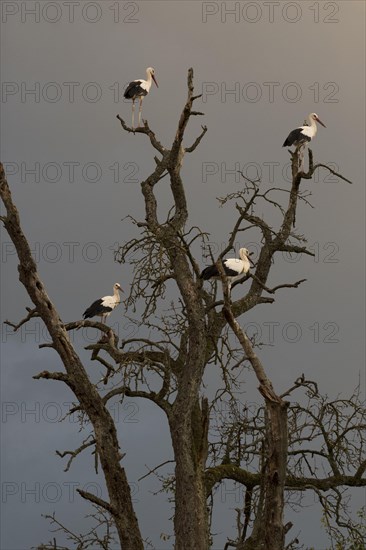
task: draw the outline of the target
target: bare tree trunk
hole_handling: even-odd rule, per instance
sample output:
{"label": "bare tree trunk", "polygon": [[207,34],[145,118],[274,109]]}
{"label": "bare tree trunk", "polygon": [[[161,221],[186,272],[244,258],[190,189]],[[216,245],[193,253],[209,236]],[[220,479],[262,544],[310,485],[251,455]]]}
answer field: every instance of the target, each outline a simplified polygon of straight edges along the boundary
{"label": "bare tree trunk", "polygon": [[[182,245],[181,235],[188,216],[187,205],[184,188],[180,173],[185,153],[194,151],[207,130],[204,126],[200,135],[191,147],[183,147],[184,133],[190,117],[203,114],[192,110],[194,100],[201,96],[193,96],[193,70],[189,68],[187,81],[188,89],[188,97],[180,117],[176,134],[170,149],[163,147],[146,123],[134,132],[147,134],[153,146],[162,155],[162,159],[155,158],[156,170],[141,185],[145,201],[146,223],[150,231],[166,251],[174,277],[184,304],[187,321],[187,349],[182,352],[182,363],[177,373],[177,395],[168,415],[176,464],[175,473],[175,550],[206,550],[208,546],[208,519],[206,507],[205,468],[207,453],[207,424],[208,420],[207,405],[205,400],[199,406],[199,393],[206,361],[206,347],[207,339],[205,323],[205,312],[200,291],[200,282],[194,280],[191,266],[188,261],[187,251]],[[174,201],[174,213],[165,225],[158,222],[157,205],[154,188],[165,173],[169,174],[171,191]],[[131,132],[122,119],[118,117],[124,129]]]}
{"label": "bare tree trunk", "polygon": [[218,265],[223,281],[225,303],[224,308],[224,315],[241,344],[245,353],[251,364],[260,384],[259,389],[265,400],[266,408],[266,428],[262,470],[263,480],[261,484],[259,501],[252,536],[240,546],[240,550],[284,550],[285,540],[284,513],[284,503],[286,472],[288,452],[288,438],[287,415],[288,402],[284,401],[274,392],[271,382],[266,375],[263,366],[254,351],[250,341],[233,315],[230,303],[227,281],[222,266]]}
{"label": "bare tree trunk", "polygon": [[0,164],[0,194],[6,209],[6,215],[2,220],[15,247],[19,258],[19,277],[36,308],[37,312],[44,322],[52,339],[52,346],[59,355],[65,368],[66,373],[44,371],[33,378],[40,379],[50,379],[62,381],[70,387],[79,401],[81,410],[85,412],[93,425],[96,444],[96,452],[100,460],[109,494],[110,503],[88,492],[79,490],[82,497],[104,508],[113,516],[123,550],[143,550],[143,544],[137,520],[133,508],[129,486],[125,472],[120,464],[121,456],[114,422],[103,401],[88,376],[68,337],[66,330],[38,275],[36,264],[33,259],[29,245],[20,225],[19,214],[13,202],[2,164]]}
{"label": "bare tree trunk", "polygon": [[173,446],[176,459],[176,482],[175,501],[176,505],[174,518],[175,532],[175,550],[199,549],[206,550],[209,546],[207,503],[205,480],[205,465],[207,454],[207,424],[208,420],[207,401],[203,401],[201,409],[198,403],[189,416],[185,410],[190,402],[183,397],[178,399],[175,408],[175,413],[171,423],[171,430]]}
{"label": "bare tree trunk", "polygon": [[[317,168],[324,167],[344,180],[349,181],[321,163],[315,166],[309,149],[309,173],[300,172],[298,152],[292,154],[293,181],[286,210],[263,194],[259,186],[252,182],[252,187],[241,192],[242,197],[251,191],[253,195],[244,201],[244,206],[235,205],[240,214],[223,255],[231,249],[244,221],[262,232],[263,243],[250,291],[234,303],[230,302],[226,278],[220,262],[219,268],[224,288],[224,308],[220,312],[215,309],[222,301],[213,303],[212,298],[202,287],[199,265],[194,258],[190,248],[196,237],[188,239],[185,227],[189,215],[184,188],[180,173],[185,154],[195,151],[206,132],[206,126],[190,147],[183,147],[184,133],[190,117],[203,114],[192,109],[194,100],[201,96],[193,96],[193,72],[191,68],[188,72],[188,98],[181,114],[176,134],[170,150],[161,144],[146,121],[143,127],[131,129],[117,116],[126,132],[146,134],[159,156],[154,157],[156,168],[141,185],[145,206],[145,222],[136,223],[159,250],[165,270],[152,281],[153,255],[148,257],[147,264],[139,267],[150,286],[157,287],[172,279],[178,290],[183,322],[177,314],[178,326],[173,339],[167,330],[167,339],[178,353],[177,359],[166,349],[152,342],[149,350],[144,339],[139,350],[119,351],[112,339],[86,348],[93,351],[92,359],[97,359],[98,351],[105,350],[119,366],[136,364],[143,369],[150,364],[155,366],[162,379],[160,391],[133,390],[125,383],[117,386],[102,398],[88,376],[67,335],[67,331],[80,327],[80,322],[63,324],[48,296],[38,274],[1,166],[1,196],[8,214],[1,218],[18,252],[20,278],[35,306],[24,323],[34,314],[42,318],[52,338],[52,346],[63,361],[65,372],[43,372],[34,377],[62,381],[70,387],[80,403],[80,410],[88,416],[94,428],[96,453],[103,469],[109,496],[109,502],[79,489],[82,497],[103,508],[113,517],[123,550],[142,550],[144,546],[134,512],[126,474],[120,464],[121,458],[115,425],[106,406],[109,399],[118,394],[150,399],[164,410],[168,417],[175,460],[175,550],[209,550],[209,529],[207,497],[215,484],[225,478],[232,479],[246,487],[245,524],[233,546],[240,550],[284,550],[287,527],[283,523],[285,482],[288,447],[287,411],[288,403],[276,394],[250,341],[235,319],[260,303],[272,303],[275,299],[262,296],[263,290],[271,294],[284,287],[295,288],[305,280],[292,284],[283,284],[271,289],[266,286],[274,254],[284,252],[313,255],[306,247],[293,244],[290,239],[295,222],[301,178],[310,179]],[[259,389],[266,402],[265,443],[262,448],[262,472],[254,473],[243,470],[236,461],[230,461],[230,450],[219,465],[206,469],[208,446],[208,401],[200,398],[204,369],[211,357],[220,354],[217,344],[227,321],[235,333],[259,381]],[[261,218],[254,214],[253,206],[257,197],[278,206],[283,214],[281,228],[277,233]],[[155,186],[168,174],[174,204],[163,223],[159,220]],[[340,482],[340,471],[334,460],[332,442],[327,440],[333,475],[317,487],[322,490]],[[260,487],[260,496],[251,536],[244,541],[250,520],[253,490]],[[345,482],[361,484],[366,465],[365,461],[359,465],[356,474]],[[104,359],[98,358],[108,370],[105,381],[114,370]],[[305,478],[297,480],[299,490],[310,483]],[[127,246],[126,250],[139,246],[140,241],[134,239],[135,244]]]}
{"label": "bare tree trunk", "polygon": [[283,550],[285,542],[284,517],[284,499],[288,444],[287,409],[288,404],[280,399],[274,401],[266,398],[266,461],[264,485],[265,498],[264,513],[264,540],[266,547],[275,550]]}
{"label": "bare tree trunk", "polygon": [[[188,326],[187,335],[187,348],[182,366],[177,374],[177,393],[169,419],[173,447],[176,464],[175,471],[175,514],[174,518],[175,534],[175,550],[197,549],[204,550],[208,549],[208,527],[206,503],[205,474],[205,466],[207,455],[208,408],[206,399],[199,405],[199,396],[206,359],[206,335],[204,310],[200,296],[199,284],[193,280],[185,252],[175,234],[171,234],[170,229],[163,239],[187,313]],[[177,172],[172,179],[172,187],[176,188],[176,212],[180,219],[185,219],[185,197],[180,184],[180,164]]]}
{"label": "bare tree trunk", "polygon": [[199,460],[198,464],[192,454],[191,444],[192,439],[184,429],[179,431],[179,438],[177,431],[172,430],[174,451],[177,458],[175,471],[176,475],[176,484],[175,501],[176,503],[174,521],[175,531],[175,550],[185,550],[198,548],[204,550],[208,549],[208,521],[206,501],[206,494],[204,482],[204,470]]}

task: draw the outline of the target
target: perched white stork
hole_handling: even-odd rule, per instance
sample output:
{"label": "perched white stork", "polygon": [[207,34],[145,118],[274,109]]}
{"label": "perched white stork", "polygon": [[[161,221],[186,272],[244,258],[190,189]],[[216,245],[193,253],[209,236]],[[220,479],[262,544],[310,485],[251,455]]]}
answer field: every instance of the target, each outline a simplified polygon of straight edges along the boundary
{"label": "perched white stork", "polygon": [[119,291],[123,291],[118,282],[113,285],[113,290],[114,292],[112,296],[105,296],[99,299],[92,303],[90,307],[83,313],[83,318],[86,319],[91,318],[97,316],[101,317],[101,322],[104,323],[106,319],[117,305],[120,303],[120,296]]}
{"label": "perched white stork", "polygon": [[283,147],[289,147],[293,145],[297,148],[310,141],[314,138],[317,132],[317,126],[316,121],[324,127],[326,127],[324,123],[321,121],[316,113],[311,113],[307,119],[309,125],[300,126],[292,131],[290,133],[283,144]]}
{"label": "perched white stork", "polygon": [[[240,248],[239,253],[240,259],[234,258],[230,258],[223,261],[223,266],[228,279],[229,293],[231,290],[231,286],[235,281],[240,279],[249,272],[250,268],[250,263],[249,256],[253,254],[253,252],[249,252],[247,248]],[[215,264],[205,268],[199,277],[205,280],[208,280],[212,278],[221,278],[217,267]]]}
{"label": "perched white stork", "polygon": [[134,120],[135,102],[136,98],[139,98],[139,106],[138,127],[140,127],[141,122],[142,102],[143,98],[149,93],[152,83],[153,79],[158,88],[158,85],[155,76],[155,70],[151,67],[146,68],[147,80],[140,79],[132,81],[127,87],[124,93],[124,98],[128,99],[132,99],[132,128],[134,128]]}

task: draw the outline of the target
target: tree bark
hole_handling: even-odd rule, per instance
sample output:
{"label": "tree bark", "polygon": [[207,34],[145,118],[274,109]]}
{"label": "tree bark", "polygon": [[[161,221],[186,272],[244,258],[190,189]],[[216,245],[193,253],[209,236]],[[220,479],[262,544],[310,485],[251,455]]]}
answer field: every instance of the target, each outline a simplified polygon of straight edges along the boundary
{"label": "tree bark", "polygon": [[[189,69],[187,78],[188,96],[180,117],[176,134],[170,149],[162,146],[146,123],[137,132],[147,134],[152,145],[161,155],[161,159],[155,158],[156,166],[155,170],[141,185],[145,203],[145,218],[148,229],[165,251],[184,306],[187,321],[186,344],[187,350],[181,354],[182,364],[176,373],[177,379],[177,394],[168,416],[175,459],[175,514],[174,518],[176,550],[207,550],[209,537],[208,531],[207,500],[205,482],[205,466],[207,455],[207,426],[208,422],[207,401],[199,402],[199,394],[206,361],[206,346],[207,338],[205,320],[205,310],[201,294],[201,283],[195,280],[188,260],[187,251],[182,245],[180,237],[188,217],[188,212],[184,186],[180,174],[185,153],[194,151],[206,131],[205,127],[192,146],[187,148],[183,147],[183,137],[190,117],[202,114],[192,110],[194,100],[201,96],[193,96],[193,70]],[[168,223],[159,223],[154,188],[165,172],[169,175],[171,192],[174,202],[174,212],[170,217]],[[124,129],[130,133],[131,129],[118,117]]]}
{"label": "tree bark", "polygon": [[[301,283],[277,285],[273,290],[266,286],[275,253],[282,251],[313,255],[306,247],[291,243],[302,178],[309,179],[321,164],[313,166],[312,155],[309,149],[309,172],[300,172],[297,153],[292,154],[293,180],[286,209],[268,198],[257,183],[233,195],[246,198],[241,205],[236,204],[239,216],[222,256],[232,249],[236,237],[249,226],[258,229],[262,235],[262,246],[249,292],[231,304],[223,268],[219,266],[224,290],[224,306],[221,312],[216,307],[223,304],[202,288],[199,266],[189,248],[197,236],[204,236],[201,230],[193,239],[184,227],[189,217],[181,170],[185,154],[193,152],[199,144],[207,129],[202,126],[202,132],[190,147],[183,147],[184,132],[191,116],[203,114],[192,110],[194,100],[201,96],[193,96],[193,72],[191,68],[188,72],[188,97],[180,117],[176,134],[170,149],[163,146],[148,125],[134,129],[128,128],[121,117],[117,116],[126,132],[146,134],[160,158],[154,157],[156,168],[141,185],[145,206],[145,222],[136,222],[143,230],[143,239],[131,241],[139,244],[147,237],[153,251],[156,246],[163,259],[158,261],[154,281],[154,254],[148,255],[146,264],[135,269],[147,286],[162,285],[170,279],[176,284],[181,312],[174,317],[179,325],[172,338],[168,329],[164,335],[162,344],[140,338],[140,349],[117,348],[117,337],[99,322],[85,322],[107,333],[108,338],[85,349],[92,350],[91,360],[98,359],[107,370],[105,384],[115,372],[114,367],[97,354],[106,351],[121,370],[126,365],[153,366],[162,378],[160,391],[130,388],[132,378],[117,385],[101,399],[67,336],[67,331],[78,328],[80,321],[63,325],[41,282],[26,239],[20,227],[19,219],[1,166],[1,195],[8,214],[1,218],[16,248],[19,259],[19,276],[35,306],[15,329],[34,316],[42,318],[52,338],[51,346],[59,353],[67,373],[45,371],[34,377],[62,381],[70,387],[79,401],[79,409],[87,414],[93,426],[96,452],[104,473],[109,496],[109,503],[85,491],[79,491],[82,497],[104,508],[113,517],[123,550],[141,550],[144,546],[132,505],[130,490],[125,472],[120,464],[121,458],[115,425],[106,407],[108,400],[118,394],[149,399],[162,408],[168,417],[175,460],[175,550],[207,550],[210,544],[207,498],[215,484],[226,478],[242,484],[247,489],[244,526],[236,542],[227,544],[241,550],[284,550],[287,527],[283,525],[284,497],[288,449],[287,402],[276,394],[250,341],[235,319],[259,304],[272,303],[275,298],[263,296],[264,290],[272,295],[281,287],[296,287]],[[259,389],[265,400],[265,444],[261,447],[263,429],[256,443],[256,453],[262,451],[262,470],[255,473],[240,468],[241,452],[237,461],[230,458],[231,449],[227,450],[220,465],[214,452],[215,466],[207,469],[209,411],[207,399],[200,399],[204,368],[215,359],[221,364],[219,342],[227,322],[234,331],[245,353],[242,361],[249,360],[259,382]],[[286,486],[304,490],[308,488],[324,490],[345,484],[361,486],[366,462],[360,464],[354,476],[342,477],[333,456],[334,441],[326,440],[334,475],[324,480],[288,476]],[[155,186],[168,174],[174,204],[163,223],[159,220]],[[280,229],[275,232],[264,219],[254,214],[257,197],[279,207],[283,215]],[[245,540],[250,522],[253,490],[258,487],[261,491],[251,536]],[[146,297],[137,280],[139,298]],[[225,377],[225,388],[231,393],[230,382]],[[231,366],[222,365],[227,376]],[[169,348],[170,344],[178,354],[176,358]],[[152,314],[147,306],[145,320]],[[134,243],[126,249],[139,249]],[[346,181],[344,177],[327,168]],[[242,222],[249,225],[243,229]]]}
{"label": "tree bark", "polygon": [[205,484],[205,465],[207,454],[207,448],[206,444],[208,415],[204,405],[202,410],[197,402],[192,412],[187,414],[187,406],[190,400],[195,398],[192,393],[187,399],[179,397],[171,424],[171,432],[174,451],[176,459],[175,477],[176,479],[174,524],[175,528],[175,550],[181,550],[200,549],[205,550],[209,548],[209,539],[206,489]]}
{"label": "tree bark", "polygon": [[254,351],[250,341],[235,318],[231,307],[227,282],[222,265],[218,261],[218,267],[223,280],[224,302],[223,313],[242,346],[244,352],[251,364],[260,384],[259,389],[265,400],[266,412],[266,424],[265,437],[262,461],[262,474],[263,478],[260,487],[260,494],[252,533],[251,537],[240,546],[240,550],[284,550],[285,541],[284,514],[284,505],[286,473],[288,450],[288,436],[287,415],[288,403],[282,399],[275,393],[271,382],[265,373],[262,363]]}
{"label": "tree bark", "polygon": [[[121,456],[114,422],[96,389],[90,381],[86,371],[70,341],[66,330],[38,275],[36,264],[32,257],[29,245],[20,225],[19,214],[13,202],[2,164],[0,162],[0,194],[6,209],[6,217],[1,218],[17,251],[19,262],[19,278],[26,289],[39,314],[46,326],[52,339],[52,345],[60,357],[67,373],[61,378],[72,390],[80,403],[80,407],[88,416],[93,426],[96,444],[96,451],[100,460],[109,494],[110,502],[106,502],[100,499],[99,503],[113,516],[123,550],[143,550],[143,543],[138,524],[133,508],[130,489],[124,469],[120,465]],[[40,378],[60,380],[59,374],[45,371],[35,377]],[[93,502],[93,496],[84,493],[83,497]]]}

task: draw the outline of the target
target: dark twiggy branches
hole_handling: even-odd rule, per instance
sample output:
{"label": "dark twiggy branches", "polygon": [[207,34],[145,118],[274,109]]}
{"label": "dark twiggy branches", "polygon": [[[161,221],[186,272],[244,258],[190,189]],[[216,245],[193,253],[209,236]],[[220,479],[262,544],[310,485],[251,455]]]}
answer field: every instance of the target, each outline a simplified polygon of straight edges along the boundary
{"label": "dark twiggy branches", "polygon": [[[78,491],[82,497],[98,507],[107,525],[106,538],[93,531],[88,539],[68,531],[69,540],[81,550],[94,546],[106,550],[111,546],[110,527],[116,525],[120,546],[125,550],[141,550],[144,544],[134,511],[126,475],[121,463],[125,453],[120,450],[116,426],[106,406],[127,397],[147,400],[165,412],[170,431],[175,467],[174,475],[165,480],[156,472],[166,461],[148,472],[162,480],[163,490],[174,490],[174,517],[175,549],[199,548],[204,550],[210,547],[209,529],[216,485],[227,479],[240,484],[245,492],[244,510],[235,510],[238,537],[225,545],[240,550],[252,550],[257,547],[283,550],[290,525],[283,522],[285,495],[290,491],[300,495],[306,491],[315,492],[327,514],[332,513],[339,525],[346,526],[344,487],[363,486],[366,466],[364,428],[366,424],[359,394],[346,401],[322,398],[315,383],[301,375],[281,396],[277,394],[259,357],[264,342],[247,335],[240,325],[240,318],[259,304],[270,304],[283,296],[279,289],[296,289],[305,281],[271,283],[271,268],[281,253],[315,255],[306,246],[306,238],[294,228],[298,212],[310,205],[309,192],[301,189],[302,180],[310,180],[317,169],[324,168],[348,183],[348,179],[321,163],[315,164],[310,149],[308,171],[304,171],[303,150],[292,153],[292,182],[288,189],[277,185],[266,188],[259,179],[251,180],[242,173],[242,189],[219,199],[220,207],[231,208],[234,218],[223,250],[215,258],[208,242],[208,233],[197,227],[188,225],[189,211],[181,171],[186,154],[196,151],[208,130],[204,125],[190,145],[185,147],[185,133],[189,123],[202,113],[193,106],[200,96],[194,93],[193,70],[189,69],[187,77],[187,96],[180,115],[173,141],[169,146],[163,145],[146,120],[141,128],[132,129],[117,115],[122,130],[129,139],[139,140],[136,134],[146,135],[153,150],[154,170],[140,183],[145,216],[140,220],[128,217],[140,234],[116,250],[116,261],[129,263],[133,271],[131,290],[125,304],[124,318],[132,323],[138,333],[120,342],[117,334],[105,324],[92,321],[62,322],[38,274],[3,172],[1,176],[1,196],[7,213],[1,218],[18,252],[20,278],[34,306],[18,324],[6,321],[15,331],[34,317],[40,317],[50,333],[51,341],[43,344],[58,353],[66,370],[40,372],[35,378],[65,382],[77,398],[72,412],[78,411],[82,423],[89,422],[93,433],[74,450],[58,451],[58,455],[67,458],[66,470],[85,449],[93,448],[95,467],[100,463],[106,480],[108,498],[104,499],[85,491]],[[229,296],[221,259],[249,235],[258,241],[257,256],[249,274],[233,285]],[[85,346],[93,363],[84,366],[70,341],[70,332],[87,327],[103,333],[100,341]],[[208,246],[212,262],[219,266],[222,280],[210,286],[200,278],[201,266],[195,255],[198,246]],[[251,371],[255,373],[264,402],[253,408],[244,393],[243,383]],[[210,404],[207,398],[207,375],[212,371],[220,380]],[[307,405],[289,404],[283,398],[296,395],[300,389],[308,400]],[[158,199],[157,189],[163,189],[168,203],[165,213]],[[103,369],[102,379],[95,382],[96,365]],[[61,523],[52,517],[54,524],[65,533]],[[47,548],[59,548],[55,539]],[[266,214],[274,212],[275,223]],[[222,288],[223,300],[216,300]],[[210,514],[206,508],[210,497]]]}

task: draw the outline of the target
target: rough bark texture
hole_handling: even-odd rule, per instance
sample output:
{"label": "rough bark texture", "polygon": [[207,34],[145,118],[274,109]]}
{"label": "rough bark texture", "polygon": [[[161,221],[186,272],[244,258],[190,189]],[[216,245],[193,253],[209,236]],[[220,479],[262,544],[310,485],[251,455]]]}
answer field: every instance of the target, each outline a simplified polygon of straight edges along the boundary
{"label": "rough bark texture", "polygon": [[[180,174],[183,159],[187,150],[182,144],[185,129],[190,117],[196,113],[192,111],[193,101],[193,70],[188,73],[188,97],[180,118],[175,138],[170,149],[164,148],[156,142],[147,126],[143,129],[162,156],[161,160],[156,159],[157,169],[142,185],[142,190],[145,201],[146,222],[149,230],[166,250],[177,285],[184,304],[187,318],[186,351],[183,364],[177,373],[177,394],[168,417],[175,459],[175,510],[174,521],[176,550],[203,549],[208,548],[208,528],[205,483],[205,465],[207,454],[207,414],[205,402],[200,405],[199,396],[203,373],[206,362],[206,339],[205,312],[200,293],[200,283],[194,280],[185,250],[178,235],[183,229],[188,217],[187,205],[183,183]],[[157,214],[157,203],[154,193],[154,189],[164,172],[168,172],[174,203],[174,212],[168,224],[159,224]]]}
{"label": "rough bark texture", "polygon": [[242,545],[242,550],[265,550],[271,548],[271,550],[283,550],[285,542],[284,513],[286,471],[288,447],[287,414],[288,403],[284,401],[274,392],[272,384],[266,375],[262,364],[252,347],[251,343],[232,313],[227,282],[224,277],[223,267],[219,264],[224,288],[224,314],[227,320],[242,346],[245,353],[251,364],[260,384],[259,389],[265,400],[266,406],[266,427],[263,457],[260,504],[257,509],[254,523],[252,536]]}
{"label": "rough bark texture", "polygon": [[[279,252],[313,255],[294,234],[301,179],[310,179],[318,167],[330,168],[320,164],[315,165],[309,149],[309,171],[304,173],[296,151],[292,156],[292,183],[286,208],[273,200],[254,182],[246,181],[244,189],[221,201],[236,200],[237,219],[220,259],[232,249],[239,232],[249,228],[259,232],[261,248],[249,289],[232,304],[220,260],[217,265],[221,270],[225,301],[215,301],[217,296],[203,287],[198,263],[193,257],[191,246],[197,237],[204,243],[206,235],[197,228],[185,229],[189,212],[180,171],[186,154],[195,151],[206,132],[206,126],[191,146],[183,146],[184,132],[191,117],[203,114],[193,110],[193,102],[201,96],[193,96],[193,69],[188,70],[188,96],[180,117],[175,137],[170,148],[163,146],[147,123],[141,128],[131,129],[117,116],[125,132],[146,135],[156,152],[155,169],[141,185],[145,209],[145,221],[136,223],[143,235],[140,239],[133,239],[123,247],[122,262],[130,250],[141,255],[130,291],[147,304],[142,320],[149,322],[155,304],[162,295],[165,281],[173,280],[180,310],[174,318],[177,325],[173,330],[162,322],[161,340],[131,339],[118,347],[118,336],[102,323],[84,320],[83,325],[104,332],[105,338],[85,348],[91,351],[91,360],[98,361],[106,368],[105,385],[113,378],[113,385],[101,398],[67,337],[67,332],[79,328],[80,322],[62,323],[40,280],[2,169],[1,174],[1,197],[8,213],[2,220],[16,248],[19,259],[19,276],[35,306],[18,325],[11,324],[16,330],[35,315],[42,318],[52,338],[52,345],[63,361],[65,372],[43,372],[34,377],[62,381],[70,387],[79,401],[78,409],[87,414],[94,427],[94,439],[82,445],[77,452],[94,444],[105,476],[110,501],[106,502],[80,490],[81,496],[107,510],[115,520],[122,550],[138,550],[144,547],[132,505],[126,474],[120,464],[121,456],[115,426],[107,408],[109,399],[126,396],[148,399],[165,411],[169,423],[175,462],[175,509],[174,520],[175,550],[207,550],[210,546],[210,528],[207,501],[216,485],[226,478],[245,486],[244,524],[236,540],[226,544],[239,550],[283,550],[289,525],[284,525],[284,495],[286,489],[312,490],[318,493],[343,486],[365,486],[366,461],[363,456],[364,440],[347,455],[343,450],[352,435],[360,433],[364,425],[341,415],[335,404],[334,436],[329,437],[325,419],[329,410],[328,403],[317,401],[321,415],[307,409],[314,434],[318,428],[327,448],[319,453],[330,465],[331,475],[322,479],[286,472],[289,457],[303,451],[297,449],[289,451],[288,430],[288,403],[282,398],[308,383],[302,376],[282,397],[276,394],[250,341],[239,325],[237,318],[260,304],[271,304],[277,291],[283,288],[297,288],[304,280],[269,288],[267,283],[275,255]],[[214,363],[222,368],[223,394],[232,397],[232,370],[234,358],[230,346],[221,348],[229,324],[240,343],[240,360],[249,362],[257,377],[266,408],[263,445],[262,431],[252,446],[262,457],[258,471],[254,473],[248,469],[240,453],[236,456],[231,434],[236,434],[236,447],[242,447],[242,438],[258,428],[258,417],[250,427],[241,419],[232,422],[219,445],[226,450],[211,454],[212,467],[206,465],[209,452],[208,429],[212,403],[201,397],[204,369]],[[166,176],[169,181],[173,205],[164,222],[159,219],[155,187]],[[255,214],[256,201],[265,201],[282,212],[282,222],[276,231],[263,219]],[[361,413],[357,396],[352,403],[355,419]],[[314,455],[314,449],[304,450],[304,462]],[[254,510],[253,492],[259,488],[259,499]],[[355,462],[357,466],[353,475],[349,473]],[[156,375],[151,387],[149,375]],[[223,357],[226,353],[229,358],[226,366]],[[305,412],[298,406],[297,414]]]}
{"label": "rough bark texture", "polygon": [[279,400],[274,401],[266,399],[267,417],[267,439],[265,481],[265,498],[264,521],[266,527],[264,538],[267,548],[271,547],[274,550],[283,550],[285,542],[284,515],[284,504],[288,443],[287,420],[287,404]]}
{"label": "rough bark texture", "polygon": [[80,403],[80,407],[88,416],[93,426],[96,444],[96,449],[104,474],[110,500],[109,503],[86,492],[81,493],[83,497],[101,506],[111,513],[115,521],[122,548],[126,550],[143,550],[143,544],[132,503],[130,490],[124,469],[120,465],[121,456],[114,421],[104,404],[102,399],[91,382],[83,366],[70,341],[66,330],[38,275],[36,264],[32,257],[29,245],[20,225],[19,214],[13,202],[2,164],[0,164],[0,194],[6,210],[6,216],[2,218],[6,229],[16,249],[19,260],[19,277],[47,328],[52,339],[52,345],[62,360],[66,373],[41,372],[36,378],[63,380],[74,393]]}

